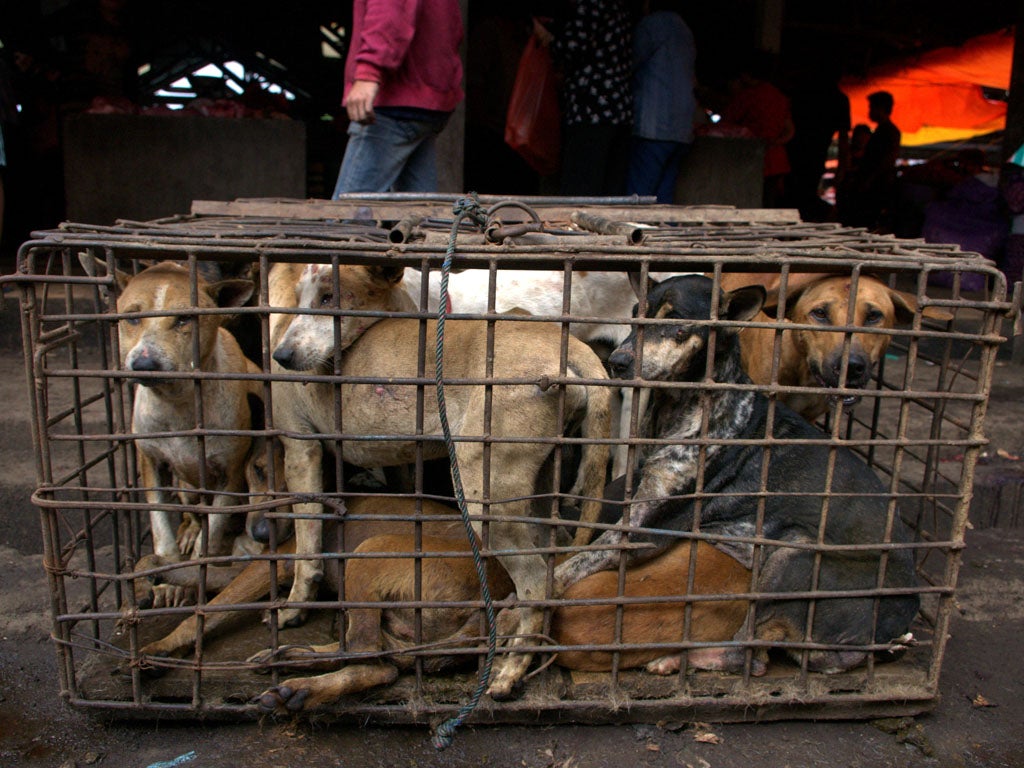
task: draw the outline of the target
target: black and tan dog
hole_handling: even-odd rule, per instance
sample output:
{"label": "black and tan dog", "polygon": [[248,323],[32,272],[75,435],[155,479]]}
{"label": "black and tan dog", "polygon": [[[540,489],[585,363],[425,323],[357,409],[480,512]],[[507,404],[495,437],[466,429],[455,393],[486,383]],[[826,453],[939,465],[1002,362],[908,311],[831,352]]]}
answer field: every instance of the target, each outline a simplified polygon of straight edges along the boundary
{"label": "black and tan dog", "polygon": [[[435,368],[434,345],[420,343],[421,321],[410,318],[379,319],[383,313],[415,309],[400,285],[402,267],[277,264],[270,270],[271,338],[275,371],[372,378],[368,381],[340,384],[273,381],[274,424],[284,432],[286,485],[291,493],[314,494],[322,492],[323,451],[339,448],[344,462],[368,468],[414,463],[419,433],[424,460],[446,456],[434,387],[411,384]],[[586,344],[571,336],[564,342],[557,326],[509,320],[490,328],[484,321],[454,320],[445,325],[444,374],[461,382],[446,389],[448,419],[454,436],[467,438],[455,447],[470,514],[481,515],[484,499],[489,499],[489,546],[510,553],[500,556],[522,601],[546,598],[545,559],[534,551],[541,543],[543,527],[517,518],[529,517],[532,497],[551,468],[552,440],[577,429],[587,439],[571,494],[582,498],[583,519],[597,519],[609,452],[610,412],[611,389],[601,360]],[[322,573],[321,504],[303,502],[295,505],[296,571],[287,609],[281,613],[286,624],[297,624],[305,617],[299,604],[311,600]],[[493,697],[508,697],[529,666],[529,654],[506,655],[489,688]],[[521,639],[538,634],[544,621],[540,609],[519,609]],[[486,385],[489,361],[501,384]],[[321,438],[340,431],[353,437],[340,442]],[[427,339],[435,338],[435,321],[424,322]],[[300,314],[276,311],[279,307],[304,309]],[[325,310],[344,310],[336,319]],[[408,439],[378,439],[382,435]]]}
{"label": "black and tan dog", "polygon": [[[770,595],[757,603],[756,624],[736,636],[774,642],[809,640],[832,647],[810,651],[807,664],[814,671],[837,672],[862,663],[868,653],[858,646],[893,643],[904,637],[918,610],[913,552],[903,545],[911,538],[884,486],[868,466],[847,448],[822,442],[824,435],[787,407],[777,403],[771,420],[767,397],[741,385],[751,383],[742,369],[737,331],[728,322],[749,320],[761,309],[765,290],[756,286],[716,295],[712,279],[688,275],[648,286],[646,317],[665,321],[646,325],[639,350],[635,331],[609,358],[624,377],[651,382],[678,382],[680,386],[652,387],[643,436],[660,440],[643,448],[639,481],[626,519],[638,532],[605,531],[594,543],[612,547],[626,540],[651,543],[653,548],[632,558],[650,557],[668,547],[674,538],[649,529],[691,531],[698,522],[700,533],[721,536],[716,545],[757,570],[756,590]],[[556,569],[556,579],[563,589],[595,572],[618,567],[620,552],[612,548],[579,553]],[[723,668],[740,667],[745,653],[736,648],[723,651]],[[906,591],[877,597],[869,593],[880,586]],[[701,384],[710,376],[718,385],[733,385],[710,390]],[[708,320],[714,316],[723,322],[712,334]],[[863,595],[828,596],[839,591],[864,591]],[[756,549],[750,537],[772,540]]]}

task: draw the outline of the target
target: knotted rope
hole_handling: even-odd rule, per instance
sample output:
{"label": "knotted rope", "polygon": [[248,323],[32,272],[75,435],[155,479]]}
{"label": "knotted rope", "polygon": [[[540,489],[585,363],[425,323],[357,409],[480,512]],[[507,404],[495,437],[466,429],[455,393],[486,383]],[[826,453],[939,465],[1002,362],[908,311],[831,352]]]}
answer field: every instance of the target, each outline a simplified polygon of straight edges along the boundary
{"label": "knotted rope", "polygon": [[448,282],[455,249],[458,231],[463,219],[470,217],[482,230],[486,223],[486,217],[478,201],[472,197],[458,199],[453,206],[454,219],[445,258],[442,264],[436,331],[436,363],[435,378],[439,417],[446,447],[448,451],[455,494],[462,520],[470,545],[480,585],[486,615],[488,635],[487,655],[479,674],[478,684],[469,701],[461,707],[455,716],[441,723],[434,734],[433,743],[437,750],[445,749],[453,743],[455,731],[475,708],[488,685],[496,649],[496,627],[495,614],[487,580],[486,568],[477,543],[475,532],[470,522],[454,443],[448,423],[443,382],[443,361],[445,320],[449,304],[448,293]]}

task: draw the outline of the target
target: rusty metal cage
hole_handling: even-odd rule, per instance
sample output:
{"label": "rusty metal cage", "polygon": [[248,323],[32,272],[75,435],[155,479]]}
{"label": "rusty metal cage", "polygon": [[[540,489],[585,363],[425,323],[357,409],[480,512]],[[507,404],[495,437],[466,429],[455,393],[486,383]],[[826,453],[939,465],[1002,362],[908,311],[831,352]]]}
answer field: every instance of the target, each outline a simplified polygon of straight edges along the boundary
{"label": "rusty metal cage", "polygon": [[[419,371],[406,382],[374,378],[374,371],[314,376],[272,370],[268,273],[273,264],[386,265],[438,270],[449,249],[453,198],[367,196],[359,200],[198,202],[190,214],[153,222],[120,222],[111,227],[70,224],[37,235],[20,249],[18,273],[4,279],[20,292],[26,372],[31,398],[38,481],[33,500],[40,510],[62,695],[74,706],[125,716],[256,717],[255,696],[296,674],[270,650],[342,641],[338,650],[306,656],[315,669],[379,662],[364,651],[348,651],[340,625],[351,611],[406,608],[412,624],[403,672],[396,680],[328,703],[319,714],[382,723],[434,723],[466,704],[485,662],[488,628],[483,618],[459,647],[426,641],[429,609],[479,608],[481,596],[452,605],[430,594],[424,572],[454,553],[434,550],[423,530],[422,500],[452,501],[448,459],[433,460],[440,437],[424,428],[424,414],[435,408],[427,287],[416,298],[421,308],[399,314],[419,323]],[[525,490],[548,570],[544,633],[527,640],[538,661],[518,697],[505,701],[480,700],[474,722],[615,722],[653,720],[668,715],[716,721],[859,717],[922,712],[934,707],[956,583],[990,384],[1005,321],[1017,313],[1003,276],[989,261],[953,248],[797,220],[790,212],[636,205],[629,201],[484,199],[488,220],[459,228],[452,257],[453,268],[485,270],[490,279],[484,320],[493,346],[495,330],[512,321],[554,324],[560,329],[561,371],[542,384],[565,393],[570,329],[632,320],[571,311],[574,280],[588,272],[672,272],[777,274],[783,287],[803,272],[874,276],[915,296],[913,321],[877,331],[891,342],[858,406],[835,405],[819,423],[827,444],[851,446],[883,481],[889,504],[914,530],[910,544],[872,543],[914,553],[921,607],[904,655],[890,663],[875,662],[870,643],[866,663],[837,674],[813,672],[807,660],[815,642],[721,638],[710,645],[738,647],[747,656],[740,672],[687,671],[662,677],[627,667],[626,652],[646,649],[681,658],[710,644],[694,638],[693,611],[706,602],[740,600],[746,611],[757,611],[758,590],[696,594],[693,571],[678,573],[675,587],[647,600],[624,595],[619,580],[587,644],[564,647],[550,634],[552,615],[572,604],[550,593],[555,556],[575,550],[558,538],[559,510],[581,502],[559,477],[587,443],[629,447],[631,457],[644,443],[639,403],[627,411],[630,433],[596,440],[573,434],[562,411],[555,437],[456,433],[456,439],[480,442],[486,452],[516,441],[550,446],[549,478]],[[197,559],[146,567],[152,544],[135,448],[142,436],[132,431],[133,372],[124,370],[118,351],[119,324],[148,315],[116,310],[117,280],[81,272],[80,253],[132,275],[153,261],[178,260],[190,275],[193,305],[184,314],[186,325],[212,315],[232,328],[260,372],[224,374],[201,369],[197,346],[191,369],[175,375],[192,383],[198,403],[205,383],[221,379],[253,381],[265,400],[242,437],[271,437],[285,433],[274,418],[274,383],[311,381],[335,394],[356,380],[379,388],[409,386],[418,404],[417,428],[405,437],[418,447],[409,466],[386,475],[404,506],[388,520],[405,520],[414,545],[387,560],[345,541],[345,528],[361,519],[344,502],[379,495],[380,473],[366,483],[355,468],[324,454],[329,487],[305,497],[285,489],[256,501],[244,490],[233,493],[235,519],[254,511],[278,520],[298,501],[321,503],[324,518],[341,524],[323,549],[344,574],[355,562],[413,562],[412,598],[361,600],[351,578],[307,604],[311,619],[291,629],[278,620],[289,592],[271,565],[294,560],[273,537],[266,553],[201,552]],[[553,270],[563,282],[562,311],[550,317],[499,313],[496,279],[522,269]],[[203,309],[197,302],[200,275],[210,266],[255,276],[254,298],[243,307]],[[623,613],[636,604],[676,607],[681,618],[677,641],[654,647],[646,637],[625,637]],[[221,568],[261,567],[268,589],[223,607],[207,589]],[[192,604],[156,606],[147,602],[148,585],[197,564],[198,594]],[[199,640],[184,652],[163,658],[143,650],[189,617],[198,624]],[[211,513],[200,488],[169,488],[206,533]],[[569,670],[558,664],[558,653],[605,651],[602,671]],[[340,405],[330,442],[396,441],[397,434],[348,434]],[[334,306],[312,310],[336,318],[380,319],[397,313]],[[190,430],[198,455],[218,432],[201,410]],[[482,379],[449,381],[449,386],[514,384],[495,368]],[[489,484],[508,468],[485,465],[484,501],[497,506]],[[232,624],[204,637],[204,624],[230,608]],[[753,653],[771,645],[767,675],[754,674]],[[777,382],[756,387],[773,402],[793,388]],[[510,554],[485,534],[482,557]],[[705,378],[697,384],[710,398],[728,385]],[[464,662],[453,672],[438,672],[440,656]],[[952,320],[925,318],[925,307],[941,308]],[[850,343],[854,320],[832,327]],[[778,341],[787,322],[767,321]],[[445,521],[461,530],[455,505]],[[588,382],[618,392],[617,381]],[[830,595],[810,590],[809,605]],[[686,547],[702,534],[684,530]],[[712,335],[730,325],[712,320]]]}

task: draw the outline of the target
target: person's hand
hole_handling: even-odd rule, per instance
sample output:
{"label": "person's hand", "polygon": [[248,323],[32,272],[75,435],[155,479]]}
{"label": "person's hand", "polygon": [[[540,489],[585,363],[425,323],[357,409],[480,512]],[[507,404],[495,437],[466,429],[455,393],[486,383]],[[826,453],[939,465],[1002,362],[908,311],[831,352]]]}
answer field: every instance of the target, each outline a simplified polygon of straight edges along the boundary
{"label": "person's hand", "polygon": [[374,81],[356,80],[349,92],[345,104],[349,120],[363,124],[369,124],[374,122],[375,118],[373,107],[379,88],[379,83]]}

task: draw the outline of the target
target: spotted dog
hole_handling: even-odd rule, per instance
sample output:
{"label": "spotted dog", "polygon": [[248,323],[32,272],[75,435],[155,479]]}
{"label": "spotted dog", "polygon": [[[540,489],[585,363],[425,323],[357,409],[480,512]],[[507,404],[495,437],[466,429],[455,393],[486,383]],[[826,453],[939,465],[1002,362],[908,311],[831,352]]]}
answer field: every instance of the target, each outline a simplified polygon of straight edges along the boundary
{"label": "spotted dog", "polygon": [[[691,531],[698,521],[700,533],[719,535],[716,545],[749,567],[757,566],[756,591],[771,595],[757,602],[755,623],[737,634],[736,640],[803,641],[808,631],[811,641],[840,647],[812,650],[807,658],[812,671],[842,671],[865,661],[866,651],[841,646],[894,643],[904,637],[919,607],[913,553],[907,548],[882,549],[889,543],[907,543],[911,537],[897,510],[890,508],[887,491],[872,470],[849,449],[821,441],[824,435],[788,407],[777,403],[770,419],[768,398],[752,389],[700,387],[708,374],[717,384],[751,384],[742,367],[737,329],[727,323],[750,320],[762,308],[764,289],[757,285],[715,295],[713,281],[703,276],[687,276],[651,284],[646,291],[646,317],[666,321],[644,327],[642,350],[637,348],[636,331],[609,357],[621,376],[653,382],[677,382],[691,386],[651,388],[643,435],[668,441],[643,447],[637,490],[624,520],[635,532],[606,531],[593,542],[614,547],[626,540],[651,544],[648,550],[631,550],[630,560],[650,558],[668,547],[675,537],[648,529]],[[555,570],[560,589],[619,564],[619,550],[603,548],[577,554]],[[906,590],[905,594],[828,597],[832,591],[873,590],[880,586]],[[722,651],[722,669],[739,669],[745,652],[736,646]],[[818,539],[827,546],[880,545],[862,549],[823,549],[815,578]],[[772,541],[757,552],[746,538],[757,534]],[[766,447],[741,441],[762,440],[767,436],[786,441]],[[814,589],[822,593],[813,600],[785,595]],[[713,304],[720,322],[710,350]],[[764,672],[764,655],[759,653],[753,671]],[[763,523],[758,531],[758,505],[763,497]],[[762,467],[767,460],[767,467],[762,494]]]}

